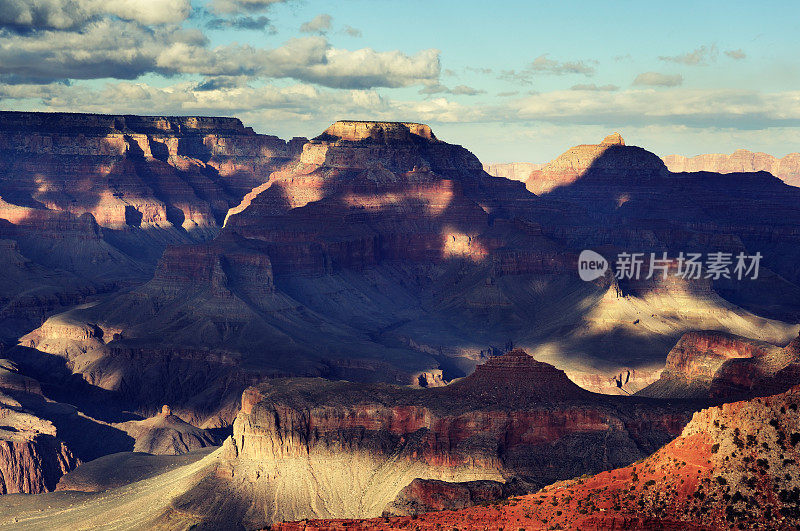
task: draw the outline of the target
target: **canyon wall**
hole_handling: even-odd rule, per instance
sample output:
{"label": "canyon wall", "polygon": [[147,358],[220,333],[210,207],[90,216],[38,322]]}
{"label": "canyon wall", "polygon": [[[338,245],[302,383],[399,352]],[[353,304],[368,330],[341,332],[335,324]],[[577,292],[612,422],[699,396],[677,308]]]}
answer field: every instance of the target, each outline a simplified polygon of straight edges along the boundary
{"label": "canyon wall", "polygon": [[173,503],[174,510],[163,518],[202,518],[211,523],[234,513],[244,516],[244,526],[258,527],[289,518],[379,516],[415,478],[460,482],[483,480],[504,481],[521,476],[532,487],[575,475],[580,470],[601,470],[636,460],[664,443],[680,431],[687,417],[680,409],[660,408],[630,399],[623,403],[584,391],[568,380],[564,373],[517,350],[491,359],[470,377],[445,387],[418,390],[382,385],[371,385],[303,379],[271,381],[245,390],[231,438],[226,442],[215,472]]}
{"label": "canyon wall", "polygon": [[689,157],[678,155],[668,155],[662,158],[671,172],[696,172],[701,171],[721,173],[752,172],[764,171],[772,174],[792,186],[800,186],[800,153],[791,153],[782,158],[778,158],[762,152],[753,152],[740,148],[731,154],[705,154]]}

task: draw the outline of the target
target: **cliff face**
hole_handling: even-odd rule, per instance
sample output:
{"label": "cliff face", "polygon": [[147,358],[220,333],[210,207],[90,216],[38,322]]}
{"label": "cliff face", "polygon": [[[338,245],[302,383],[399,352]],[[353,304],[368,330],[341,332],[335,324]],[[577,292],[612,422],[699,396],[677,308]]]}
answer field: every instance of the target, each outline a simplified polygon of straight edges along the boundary
{"label": "cliff face", "polygon": [[232,507],[246,508],[246,526],[261,526],[284,519],[380,514],[405,486],[416,478],[455,481],[489,480],[500,481],[519,475],[538,485],[576,474],[579,469],[606,469],[636,459],[679,432],[686,418],[684,412],[656,407],[632,400],[620,402],[584,391],[568,381],[561,371],[536,361],[523,352],[515,351],[488,361],[477,374],[443,388],[418,390],[380,385],[368,385],[316,380],[279,380],[253,387],[243,393],[242,407],[215,474],[174,502],[176,514],[213,519],[215,514],[230,514]]}
{"label": "cliff face", "polygon": [[575,146],[537,170],[532,171],[526,181],[527,189],[538,195],[545,194],[559,187],[568,186],[586,175],[591,170],[591,177],[606,177],[634,176],[639,179],[663,177],[668,173],[662,161],[650,152],[634,146],[627,146],[619,133],[614,133],[607,136],[600,144]]}
{"label": "cliff face", "polygon": [[232,118],[182,117],[150,117],[54,113],[0,112],[0,238],[15,243],[12,252],[31,265],[13,268],[14,281],[0,287],[0,339],[7,340],[38,326],[51,311],[82,302],[88,296],[112,291],[147,281],[166,246],[207,240],[217,234],[229,208],[237,204],[254,187],[267,181],[270,173],[299,156],[305,138],[286,142],[273,136],[259,135]]}
{"label": "cliff face", "polygon": [[778,158],[768,154],[759,152],[752,152],[744,149],[740,149],[731,154],[705,154],[689,157],[678,155],[667,155],[663,160],[671,172],[696,172],[700,171],[722,173],[749,172],[756,172],[763,171],[768,172],[792,186],[800,186],[800,153],[791,153],[782,158]]}
{"label": "cliff face", "polygon": [[0,196],[16,205],[66,212],[79,216],[89,212],[100,226],[109,228],[174,226],[186,229],[216,227],[230,207],[236,204],[246,192],[266,180],[271,172],[298,154],[302,140],[287,143],[275,137],[256,134],[233,118],[179,117],[153,117],[3,112],[0,116]]}
{"label": "cliff face", "polygon": [[[486,175],[478,159],[466,149],[440,140],[426,125],[388,122],[339,122],[303,146],[300,155],[246,194],[241,203],[228,211],[224,227],[213,241],[167,246],[150,281],[90,307],[75,309],[25,336],[23,346],[66,359],[69,369],[93,384],[131,401],[128,407],[145,416],[167,402],[186,420],[204,427],[232,422],[242,389],[264,377],[295,376],[430,385],[465,376],[489,354],[519,344],[560,368],[588,389],[619,393],[635,392],[658,378],[665,354],[686,331],[713,328],[777,343],[788,341],[798,333],[790,318],[800,307],[800,288],[789,280],[795,267],[791,254],[797,205],[791,188],[764,174],[671,175],[653,153],[628,145],[616,134],[589,150],[594,156],[565,156],[564,165],[583,172],[578,179],[537,198],[519,183]],[[583,283],[576,274],[578,252],[589,247],[603,251],[611,261],[617,252],[727,251],[765,254],[762,279],[751,283],[688,281],[678,278],[622,281],[611,287],[609,278]],[[105,330],[102,340],[59,337],[64,324]],[[768,318],[753,315],[730,303],[731,293]],[[127,233],[143,236],[154,231],[131,229]],[[97,226],[101,234],[121,232]],[[780,266],[782,277],[766,269]]]}
{"label": "cliff face", "polygon": [[547,163],[531,163],[520,162],[516,163],[484,163],[483,166],[484,171],[493,176],[500,177],[512,180],[525,182],[533,171],[542,169]]}
{"label": "cliff face", "polygon": [[793,386],[800,371],[800,352],[796,350],[797,338],[784,348],[770,344],[719,332],[706,331],[685,334],[667,356],[665,368],[659,380],[638,393],[645,396],[680,398],[698,398],[726,400],[756,396],[764,396],[783,391]]}
{"label": "cliff face", "polygon": [[498,529],[512,527],[526,528],[613,529],[685,529],[758,528],[766,525],[779,529],[793,529],[800,525],[798,448],[800,420],[797,410],[800,402],[800,388],[796,387],[782,394],[724,405],[697,412],[679,437],[643,461],[624,468],[553,484],[536,493],[511,499],[507,503],[420,515],[412,520],[408,517],[363,521],[344,520],[279,524],[275,528],[285,530],[316,528],[341,529],[361,526],[373,529],[394,529],[411,525],[416,529],[430,529],[446,527]]}
{"label": "cliff face", "polygon": [[56,437],[56,429],[51,423],[19,410],[19,408],[8,404],[8,399],[0,394],[0,494],[17,493],[35,494],[54,490],[59,478],[77,466],[78,461],[67,446]]}

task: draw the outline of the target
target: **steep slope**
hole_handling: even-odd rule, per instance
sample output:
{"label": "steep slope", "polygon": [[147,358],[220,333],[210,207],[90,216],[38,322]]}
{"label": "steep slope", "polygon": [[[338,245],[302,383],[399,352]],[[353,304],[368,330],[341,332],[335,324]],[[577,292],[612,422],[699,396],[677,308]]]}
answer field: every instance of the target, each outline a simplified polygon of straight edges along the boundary
{"label": "steep slope", "polygon": [[756,528],[793,529],[800,525],[798,446],[800,439],[800,386],[782,394],[723,405],[696,413],[679,437],[651,456],[628,467],[551,485],[536,493],[491,506],[425,514],[415,518],[394,518],[366,521],[325,521],[275,525],[273,529],[339,529],[357,527],[376,529],[407,527],[413,529],[453,528],[458,529],[496,529],[507,528],[542,529],[687,529]]}
{"label": "steep slope", "polygon": [[[56,427],[50,422],[33,415],[12,398],[3,393],[4,389],[0,387],[0,494],[17,493],[39,493],[53,490],[61,476],[76,467],[79,462],[70,449],[57,435]],[[4,367],[0,372],[0,377],[7,385],[13,372]],[[25,382],[23,378],[15,378],[16,382],[23,385],[26,389],[31,389],[31,382]]]}
{"label": "steep slope", "polygon": [[699,171],[721,173],[752,172],[764,171],[772,174],[792,186],[800,186],[800,153],[790,153],[782,158],[778,158],[762,152],[753,152],[743,149],[739,149],[730,154],[705,154],[689,157],[678,155],[667,155],[662,159],[671,172],[695,172]]}
{"label": "steep slope", "polygon": [[0,196],[11,203],[33,208],[67,212],[79,216],[89,212],[101,227],[109,228],[177,226],[188,230],[217,227],[230,206],[235,205],[249,190],[265,181],[269,174],[296,155],[304,140],[298,139],[289,144],[275,137],[256,134],[235,118],[199,117],[159,117],[50,113],[2,112],[0,116]]}
{"label": "steep slope", "polygon": [[139,421],[134,420],[114,425],[136,440],[132,451],[159,455],[180,455],[211,446],[219,446],[222,441],[213,432],[195,427],[173,414],[169,406],[164,405],[161,412],[153,417]]}
{"label": "steep slope", "polygon": [[[618,133],[612,133],[603,139],[600,144],[587,144],[575,146],[537,170],[533,170],[525,181],[528,189],[539,196],[560,187],[568,186],[584,176],[590,170],[595,173],[604,172],[618,174],[622,172],[642,178],[649,176],[662,176],[666,174],[666,168],[655,155],[635,146],[626,146],[623,137]],[[604,156],[609,149],[614,155],[614,160]]]}

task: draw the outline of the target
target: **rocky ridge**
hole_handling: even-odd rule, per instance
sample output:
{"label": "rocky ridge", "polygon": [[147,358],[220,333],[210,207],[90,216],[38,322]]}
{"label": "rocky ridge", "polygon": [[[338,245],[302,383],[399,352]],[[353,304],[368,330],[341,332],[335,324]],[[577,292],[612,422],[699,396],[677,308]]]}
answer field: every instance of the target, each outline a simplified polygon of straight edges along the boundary
{"label": "rocky ridge", "polygon": [[[210,524],[233,513],[244,519],[244,526],[262,526],[278,520],[353,515],[379,515],[414,478],[459,482],[482,480],[501,481],[520,476],[534,485],[568,477],[583,469],[603,470],[639,458],[676,435],[686,421],[685,412],[628,399],[618,399],[590,394],[568,381],[561,371],[536,361],[523,352],[517,351],[489,360],[478,373],[446,387],[416,390],[388,386],[301,379],[272,381],[247,389],[242,398],[242,406],[215,472],[173,503],[174,510],[165,516],[165,521],[181,518],[202,519]],[[504,393],[481,389],[489,377]],[[576,460],[583,464],[573,470]]]}
{"label": "rocky ridge", "polygon": [[414,517],[380,519],[364,521],[340,520],[277,524],[273,529],[298,530],[359,528],[382,529],[405,527],[413,529],[431,529],[445,527],[460,529],[482,528],[494,530],[504,528],[546,529],[557,528],[586,529],[683,529],[760,528],[767,524],[774,529],[792,529],[800,525],[798,446],[800,442],[800,386],[781,394],[713,407],[696,413],[679,437],[646,459],[624,468],[553,484],[536,493],[483,507],[430,513]]}
{"label": "rocky ridge", "polygon": [[800,374],[800,353],[797,348],[800,337],[784,347],[718,332],[704,331],[685,334],[667,356],[666,365],[659,380],[640,391],[639,395],[666,398],[697,398],[727,401],[758,396],[767,396],[784,391],[795,385]]}
{"label": "rocky ridge", "polygon": [[778,158],[762,152],[753,152],[743,149],[739,149],[730,154],[705,154],[689,157],[678,155],[668,155],[662,158],[671,172],[696,172],[700,171],[721,173],[750,172],[756,172],[763,171],[768,172],[792,186],[800,186],[800,153],[791,153],[782,158]]}

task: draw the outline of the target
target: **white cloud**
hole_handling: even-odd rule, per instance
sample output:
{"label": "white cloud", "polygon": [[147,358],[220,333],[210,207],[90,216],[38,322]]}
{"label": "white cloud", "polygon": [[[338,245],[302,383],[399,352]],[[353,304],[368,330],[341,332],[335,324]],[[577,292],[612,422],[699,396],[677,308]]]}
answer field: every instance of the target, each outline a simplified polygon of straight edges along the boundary
{"label": "white cloud", "polygon": [[303,23],[300,27],[300,32],[307,33],[312,33],[325,34],[332,28],[332,17],[328,14],[319,14],[310,21]]}
{"label": "white cloud", "polygon": [[114,16],[124,20],[137,22],[145,25],[175,23],[182,22],[189,16],[191,9],[190,0],[16,0],[0,0],[0,26],[21,29],[77,29],[104,16]]}

